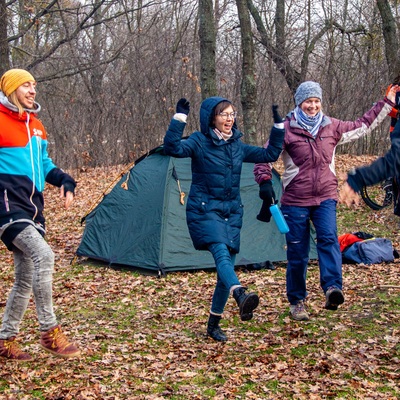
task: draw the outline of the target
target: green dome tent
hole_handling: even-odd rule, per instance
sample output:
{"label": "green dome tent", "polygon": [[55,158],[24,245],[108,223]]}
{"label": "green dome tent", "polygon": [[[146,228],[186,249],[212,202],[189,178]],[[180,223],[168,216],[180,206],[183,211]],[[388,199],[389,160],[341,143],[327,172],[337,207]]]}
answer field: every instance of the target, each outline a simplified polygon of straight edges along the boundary
{"label": "green dome tent", "polygon": [[[100,203],[81,220],[85,222],[84,233],[76,254],[82,256],[116,265],[123,265],[152,271],[161,274],[173,271],[215,268],[213,258],[209,252],[195,250],[191,241],[186,223],[185,209],[186,205],[185,197],[189,192],[191,181],[191,158],[179,159],[164,155],[161,145],[138,159],[130,170],[124,174],[109,193],[105,195]],[[254,164],[243,163],[241,180],[241,195],[244,208],[243,226],[241,233],[241,249],[236,258],[236,265],[253,266],[260,269],[269,263],[286,260],[285,236],[279,232],[272,219],[270,223],[260,222],[256,218],[262,203],[258,195],[258,186],[254,179],[253,172]],[[274,170],[273,184],[276,195],[280,199],[281,187],[279,174]],[[310,258],[316,258],[315,246],[312,246]]]}

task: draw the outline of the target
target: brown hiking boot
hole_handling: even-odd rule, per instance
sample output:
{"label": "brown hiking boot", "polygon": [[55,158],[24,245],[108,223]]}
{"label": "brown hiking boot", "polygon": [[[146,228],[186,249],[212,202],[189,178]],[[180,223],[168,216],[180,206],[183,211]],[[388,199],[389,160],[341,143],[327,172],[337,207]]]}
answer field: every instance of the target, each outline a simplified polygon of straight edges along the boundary
{"label": "brown hiking boot", "polygon": [[15,340],[15,337],[12,337],[8,339],[0,339],[0,356],[8,359],[21,362],[26,361],[32,361],[33,359],[30,354],[23,352],[20,348],[18,344]]}
{"label": "brown hiking boot", "polygon": [[66,336],[62,331],[60,326],[58,325],[46,332],[42,332],[40,342],[41,347],[47,351],[53,354],[63,358],[68,358],[75,357],[80,355],[80,351],[76,345],[69,342]]}
{"label": "brown hiking boot", "polygon": [[295,305],[290,305],[290,314],[292,318],[293,319],[299,321],[306,321],[310,319],[305,305],[304,300],[299,300],[297,304]]}

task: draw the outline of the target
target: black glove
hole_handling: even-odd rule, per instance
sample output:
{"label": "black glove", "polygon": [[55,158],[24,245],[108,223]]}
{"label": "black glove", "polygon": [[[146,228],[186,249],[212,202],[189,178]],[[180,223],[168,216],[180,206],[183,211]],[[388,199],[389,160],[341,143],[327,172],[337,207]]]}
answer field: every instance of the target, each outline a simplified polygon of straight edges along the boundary
{"label": "black glove", "polygon": [[271,205],[274,204],[276,199],[274,190],[272,185],[272,181],[270,180],[265,180],[260,183],[259,188],[259,197],[263,200],[268,201]]}
{"label": "black glove", "polygon": [[67,182],[63,184],[64,188],[64,197],[66,197],[67,192],[72,192],[70,193],[74,194],[75,187],[72,183],[68,182]]}
{"label": "black glove", "polygon": [[188,115],[190,110],[190,103],[187,99],[183,98],[182,98],[177,102],[176,109],[176,113],[184,113],[182,114]]}
{"label": "black glove", "polygon": [[283,120],[278,112],[278,105],[272,105],[272,110],[274,123],[281,123],[285,120]]}
{"label": "black glove", "polygon": [[259,192],[259,196],[263,201],[263,203],[260,211],[256,218],[263,222],[270,222],[271,217],[270,206],[275,203],[276,198],[275,195],[271,180],[267,180],[260,183]]}
{"label": "black glove", "polygon": [[267,201],[263,201],[259,214],[256,217],[257,220],[264,222],[270,222],[271,218],[270,205]]}

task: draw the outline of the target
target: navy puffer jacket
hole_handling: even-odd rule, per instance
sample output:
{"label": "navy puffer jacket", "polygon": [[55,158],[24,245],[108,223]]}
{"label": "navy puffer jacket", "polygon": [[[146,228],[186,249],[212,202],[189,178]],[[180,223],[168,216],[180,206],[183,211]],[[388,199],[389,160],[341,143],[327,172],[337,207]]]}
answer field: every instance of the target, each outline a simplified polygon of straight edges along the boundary
{"label": "navy puffer jacket", "polygon": [[192,177],[192,182],[187,204],[186,212],[188,228],[195,248],[199,250],[206,250],[211,243],[224,243],[234,252],[239,252],[240,242],[240,230],[242,226],[243,206],[240,195],[240,178],[243,162],[257,163],[262,162],[273,162],[279,157],[282,147],[284,131],[273,127],[268,148],[257,147],[245,144],[241,141],[242,134],[238,129],[235,122],[232,132],[232,137],[226,141],[219,139],[211,126],[215,107],[221,102],[227,100],[220,97],[209,97],[201,103],[200,118],[201,132],[195,131],[187,140],[181,140],[182,135],[186,124],[176,119],[172,119],[164,139],[164,150],[167,155],[180,158],[191,157]]}

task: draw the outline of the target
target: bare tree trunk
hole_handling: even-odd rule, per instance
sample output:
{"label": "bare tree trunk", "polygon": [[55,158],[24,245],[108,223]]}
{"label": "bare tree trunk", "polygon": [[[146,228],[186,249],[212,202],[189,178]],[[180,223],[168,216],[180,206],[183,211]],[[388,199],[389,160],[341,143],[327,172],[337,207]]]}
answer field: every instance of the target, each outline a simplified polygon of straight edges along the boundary
{"label": "bare tree trunk", "polygon": [[[276,22],[276,45],[273,44],[269,37],[266,29],[259,12],[251,0],[247,0],[247,6],[256,24],[257,29],[260,35],[260,42],[265,48],[267,52],[286,81],[290,90],[294,93],[299,84],[304,78],[308,64],[302,62],[302,66],[303,70],[299,72],[295,70],[295,69],[289,60],[283,48],[279,46],[285,43],[284,30],[284,11],[285,9],[284,0],[277,0],[275,24]],[[308,61],[307,57],[304,61]]]}
{"label": "bare tree trunk", "polygon": [[381,16],[382,22],[382,28],[385,45],[385,53],[388,66],[389,70],[389,76],[392,81],[400,75],[400,60],[398,56],[399,52],[399,43],[396,23],[388,0],[376,0],[377,6]]}
{"label": "bare tree trunk", "polygon": [[216,37],[213,4],[213,0],[199,0],[199,27],[200,49],[200,62],[201,66],[200,77],[200,84],[202,92],[202,100],[208,97],[217,95],[216,76],[215,54],[216,50]]}
{"label": "bare tree trunk", "polygon": [[6,71],[10,68],[9,59],[9,49],[7,37],[7,23],[6,2],[5,0],[0,0],[0,76]]}
{"label": "bare tree trunk", "polygon": [[101,65],[101,46],[102,30],[102,26],[100,22],[103,17],[101,13],[101,7],[99,6],[94,15],[94,21],[92,43],[92,49],[91,47],[92,57],[91,55],[93,69],[91,71],[91,82],[92,100],[101,113],[102,106],[99,100],[102,93],[103,71]]}
{"label": "bare tree trunk", "polygon": [[247,7],[246,0],[236,0],[241,29],[242,61],[241,101],[243,113],[243,128],[249,143],[255,145],[257,141],[256,122],[256,118],[257,94],[255,78],[254,45],[252,36],[250,15]]}

